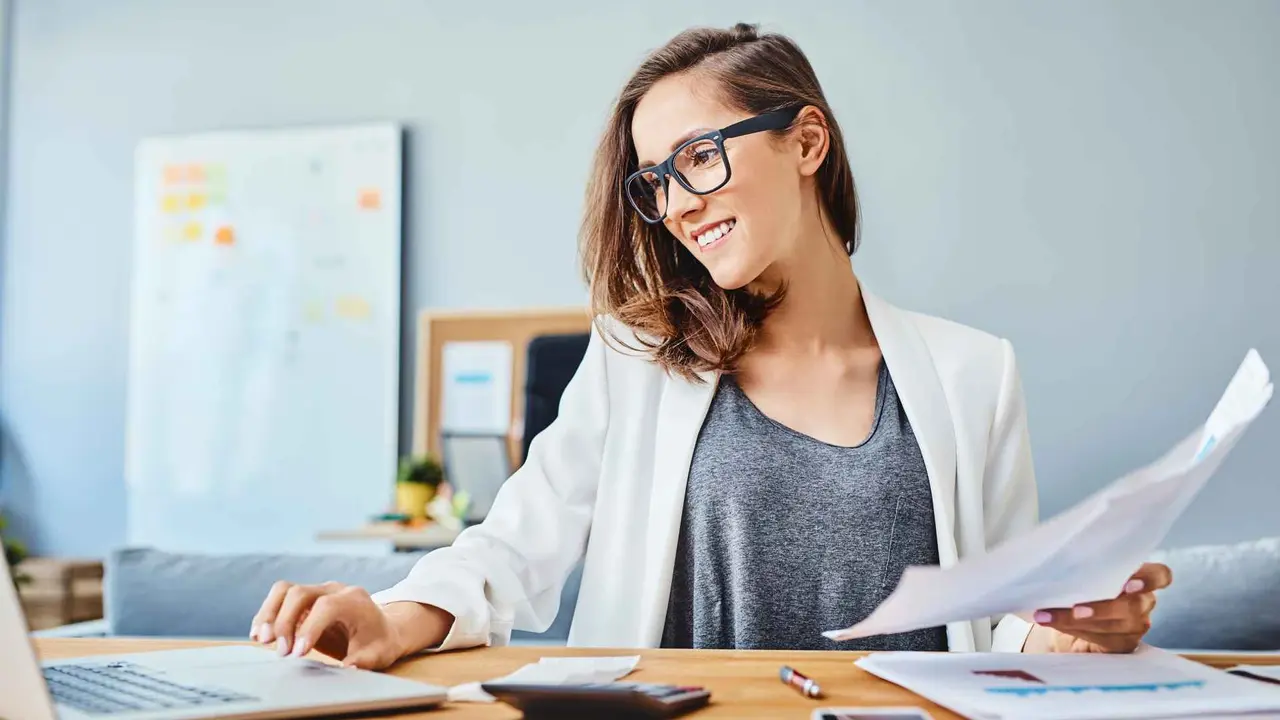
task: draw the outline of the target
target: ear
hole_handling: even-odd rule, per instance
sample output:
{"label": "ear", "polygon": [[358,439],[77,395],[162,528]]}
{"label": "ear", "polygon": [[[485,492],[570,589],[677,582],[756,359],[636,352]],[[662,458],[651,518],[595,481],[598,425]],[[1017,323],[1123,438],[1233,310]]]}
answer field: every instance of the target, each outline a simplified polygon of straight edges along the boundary
{"label": "ear", "polygon": [[798,143],[799,155],[799,169],[802,175],[809,176],[815,175],[826,159],[830,144],[830,132],[823,112],[814,106],[805,106],[797,116],[793,126],[793,135]]}

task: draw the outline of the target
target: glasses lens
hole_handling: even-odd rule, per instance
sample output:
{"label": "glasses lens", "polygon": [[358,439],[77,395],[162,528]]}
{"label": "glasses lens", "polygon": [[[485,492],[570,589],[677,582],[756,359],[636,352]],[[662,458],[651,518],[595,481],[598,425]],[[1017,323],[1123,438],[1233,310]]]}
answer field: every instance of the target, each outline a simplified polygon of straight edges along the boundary
{"label": "glasses lens", "polygon": [[711,140],[698,140],[680,149],[675,159],[675,168],[684,180],[697,192],[710,192],[717,189],[726,182],[727,174],[727,165],[717,144]]}
{"label": "glasses lens", "polygon": [[662,218],[666,210],[666,197],[660,176],[657,172],[647,171],[633,176],[627,184],[626,191],[632,203],[642,216],[649,222],[656,222]]}

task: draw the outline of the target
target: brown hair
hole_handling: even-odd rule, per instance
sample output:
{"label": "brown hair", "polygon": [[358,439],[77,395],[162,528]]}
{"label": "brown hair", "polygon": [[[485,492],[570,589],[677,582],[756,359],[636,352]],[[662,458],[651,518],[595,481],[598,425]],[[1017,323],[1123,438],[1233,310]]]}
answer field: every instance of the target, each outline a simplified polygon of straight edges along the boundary
{"label": "brown hair", "polygon": [[582,263],[591,289],[592,310],[598,315],[610,315],[631,329],[652,358],[669,371],[691,380],[705,370],[732,371],[741,357],[750,349],[767,314],[782,300],[783,288],[766,297],[742,289],[727,291],[716,285],[704,267],[660,224],[648,225],[633,210],[624,196],[623,181],[639,165],[630,130],[637,103],[656,82],[669,76],[694,71],[706,74],[718,89],[723,102],[752,115],[806,104],[823,112],[829,131],[829,151],[816,176],[821,203],[849,255],[858,246],[860,217],[855,186],[841,133],[810,63],[793,40],[778,34],[758,34],[756,26],[740,23],[729,29],[697,28],[684,31],[648,56],[622,89],[595,155],[581,232]]}

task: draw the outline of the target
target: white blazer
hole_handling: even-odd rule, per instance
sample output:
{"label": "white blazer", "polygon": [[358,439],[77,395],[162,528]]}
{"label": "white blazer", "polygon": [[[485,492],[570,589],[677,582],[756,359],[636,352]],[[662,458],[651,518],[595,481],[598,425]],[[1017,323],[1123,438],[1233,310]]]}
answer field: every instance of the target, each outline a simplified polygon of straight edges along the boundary
{"label": "white blazer", "polygon": [[[609,344],[595,331],[578,372],[565,390],[557,420],[533,441],[526,462],[501,488],[485,521],[462,532],[451,546],[426,554],[403,581],[373,597],[378,602],[414,601],[434,605],[452,613],[457,620],[439,649],[506,644],[513,628],[543,631],[554,621],[564,580],[581,559],[585,564],[569,637],[570,646],[656,647],[663,632],[687,479],[696,440],[717,385],[715,373],[705,373],[701,385],[671,375],[643,356]],[[1032,527],[1037,521],[1037,495],[1020,382],[1010,342],[955,323],[899,309],[863,290],[869,320],[921,450],[931,485],[940,563],[945,567]],[[946,634],[952,651],[1020,650],[1031,626],[1017,616],[949,623]],[[605,318],[624,340],[629,337],[615,321]]]}

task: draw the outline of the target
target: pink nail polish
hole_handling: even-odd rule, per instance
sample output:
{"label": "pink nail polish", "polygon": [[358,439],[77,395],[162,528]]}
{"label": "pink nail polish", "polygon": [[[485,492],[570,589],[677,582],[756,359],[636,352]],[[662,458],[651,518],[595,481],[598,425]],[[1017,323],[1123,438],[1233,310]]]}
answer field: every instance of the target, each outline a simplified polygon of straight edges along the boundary
{"label": "pink nail polish", "polygon": [[292,653],[291,653],[293,657],[301,657],[306,654],[309,648],[306,639],[298,636],[295,641]]}
{"label": "pink nail polish", "polygon": [[1073,609],[1073,617],[1077,619],[1086,619],[1092,617],[1094,614],[1094,609],[1086,606],[1078,606]]}
{"label": "pink nail polish", "polygon": [[1133,579],[1127,582],[1124,589],[1126,593],[1136,593],[1141,591],[1145,586],[1143,581],[1138,579]]}
{"label": "pink nail polish", "polygon": [[1034,618],[1035,622],[1040,623],[1047,623],[1051,621],[1052,617],[1051,613],[1044,611],[1039,611],[1035,613]]}
{"label": "pink nail polish", "polygon": [[276,649],[278,656],[283,657],[289,653],[289,645],[287,640],[283,637],[277,639],[276,644]]}

